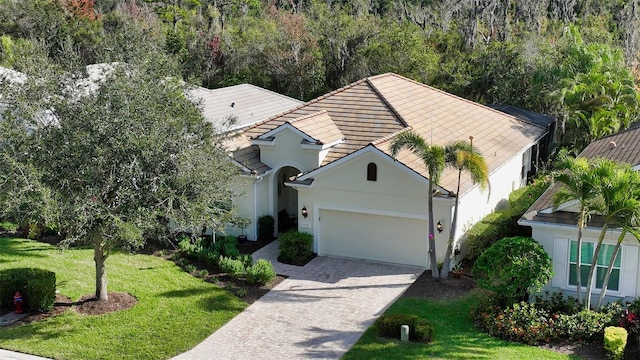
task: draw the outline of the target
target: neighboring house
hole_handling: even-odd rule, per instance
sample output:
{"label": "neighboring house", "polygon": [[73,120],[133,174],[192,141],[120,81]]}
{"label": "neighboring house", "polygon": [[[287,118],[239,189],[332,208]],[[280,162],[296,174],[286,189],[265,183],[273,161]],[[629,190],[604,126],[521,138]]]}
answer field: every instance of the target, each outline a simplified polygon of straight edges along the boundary
{"label": "neighboring house", "polygon": [[[545,290],[560,291],[572,296],[576,296],[576,260],[577,220],[578,206],[575,201],[560,205],[555,211],[553,207],[553,196],[556,188],[550,188],[530,207],[520,220],[518,224],[532,227],[532,237],[541,244],[552,259],[554,274],[550,283],[546,286]],[[607,292],[606,300],[629,299],[640,296],[640,279],[637,275],[638,271],[639,242],[632,235],[627,235],[623,243],[612,273]],[[635,128],[597,140],[585,148],[579,156],[586,158],[604,158],[632,165],[636,170],[640,168],[640,128]],[[599,295],[605,273],[615,244],[620,233],[618,229],[610,228],[606,233],[595,279],[594,296]],[[593,215],[583,234],[583,253],[581,264],[590,264],[595,246],[602,226],[601,218],[597,215]]]}
{"label": "neighboring house", "polygon": [[[254,220],[245,231],[250,239],[255,239],[258,217],[271,214],[277,221],[276,231],[292,228],[312,234],[314,239],[314,251],[321,255],[337,256],[428,267],[427,240],[427,202],[428,176],[421,160],[408,151],[401,152],[396,162],[389,154],[389,145],[396,134],[410,129],[419,133],[428,141],[442,145],[452,141],[473,139],[473,146],[483,153],[489,168],[491,189],[483,192],[463,173],[460,195],[458,237],[484,216],[503,204],[511,191],[524,185],[537,151],[533,151],[547,132],[547,128],[523,121],[515,117],[394,74],[385,74],[364,79],[322,96],[282,114],[243,129],[226,146],[242,171],[238,186],[244,195],[234,200],[240,214]],[[435,222],[442,224],[442,231],[435,231],[438,259],[443,260],[451,222],[458,171],[447,169],[437,187],[434,203]]]}
{"label": "neighboring house", "polygon": [[208,89],[201,87],[195,87],[189,91],[189,96],[196,101],[200,101],[202,106],[205,119],[215,125],[218,130],[236,130],[269,118],[301,105],[302,101],[297,100],[250,84],[243,84],[217,89]]}

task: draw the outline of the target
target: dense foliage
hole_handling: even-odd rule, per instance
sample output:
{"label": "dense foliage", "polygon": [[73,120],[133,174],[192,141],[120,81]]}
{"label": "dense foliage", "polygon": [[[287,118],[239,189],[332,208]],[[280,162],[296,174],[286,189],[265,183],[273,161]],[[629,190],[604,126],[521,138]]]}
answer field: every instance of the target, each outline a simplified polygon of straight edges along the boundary
{"label": "dense foliage", "polygon": [[472,259],[476,259],[487,249],[496,242],[504,237],[525,236],[531,236],[531,231],[530,227],[520,226],[517,222],[525,212],[542,193],[546,190],[548,183],[542,179],[538,179],[530,185],[513,191],[509,196],[508,205],[506,209],[499,210],[487,215],[480,221],[472,226],[466,234],[465,247],[466,245],[466,257]]}
{"label": "dense foliage", "polygon": [[542,247],[535,240],[525,237],[513,237],[500,240],[484,252],[476,261],[473,268],[473,274],[478,286],[494,292],[498,298],[506,304],[521,300],[528,300],[529,291],[538,292],[550,280],[553,272],[551,260]]}
{"label": "dense foliage", "polygon": [[415,315],[401,313],[397,314],[384,314],[374,322],[377,329],[378,336],[395,339],[401,339],[401,326],[406,325],[409,327],[409,340],[411,341],[427,343],[432,341],[434,330],[430,323],[425,319],[423,319]]}
{"label": "dense foliage", "polygon": [[43,55],[64,68],[102,62],[129,61],[149,52],[161,51],[175,59],[185,80],[212,88],[247,82],[298,98],[309,99],[369,75],[391,71],[481,103],[506,103],[559,117],[563,131],[562,142],[578,151],[590,140],[622,129],[638,119],[638,101],[634,75],[638,69],[637,53],[640,48],[638,0],[595,3],[589,0],[564,1],[552,0],[495,1],[445,0],[308,1],[300,2],[271,1],[151,0],[44,0],[24,1],[0,0],[0,65],[31,74],[44,71]]}
{"label": "dense foliage", "polygon": [[308,233],[295,231],[291,231],[280,235],[279,240],[279,249],[280,253],[278,260],[285,263],[297,265],[303,265],[313,257],[313,236]]}
{"label": "dense foliage", "polygon": [[483,302],[479,303],[473,311],[475,322],[477,326],[491,335],[506,340],[533,345],[544,343],[570,344],[600,341],[605,327],[609,324],[614,324],[623,312],[622,306],[618,303],[613,303],[597,311],[581,310],[576,299],[563,297],[561,293],[556,293],[545,299],[537,297],[535,302],[531,303],[525,301],[514,303],[508,306],[502,306],[495,297],[487,296]]}
{"label": "dense foliage", "polygon": [[37,268],[13,268],[0,271],[0,306],[6,309],[12,306],[14,296],[18,291],[22,296],[22,300],[24,304],[24,309],[30,312],[46,312],[51,310],[54,304],[56,296],[56,275],[54,272]]}

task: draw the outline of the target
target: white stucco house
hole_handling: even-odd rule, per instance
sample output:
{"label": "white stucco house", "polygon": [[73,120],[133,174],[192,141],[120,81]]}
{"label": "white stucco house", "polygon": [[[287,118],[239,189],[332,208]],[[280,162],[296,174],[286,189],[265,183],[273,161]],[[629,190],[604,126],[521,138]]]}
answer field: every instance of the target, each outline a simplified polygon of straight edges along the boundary
{"label": "white stucco house", "polygon": [[[576,202],[568,202],[553,210],[553,199],[556,189],[551,187],[531,206],[519,221],[520,225],[532,227],[532,237],[542,245],[553,261],[553,278],[544,290],[551,291],[561,291],[567,295],[576,296],[577,262],[576,256],[577,232],[577,218],[578,208]],[[639,250],[640,243],[632,235],[627,235],[616,259],[605,298],[607,301],[623,299],[629,300],[640,296],[640,276],[638,278]],[[605,158],[632,165],[636,170],[640,169],[640,128],[635,128],[597,140],[585,148],[579,156],[586,158]],[[595,213],[583,233],[582,256],[581,264],[582,274],[582,286],[586,288],[587,275],[602,225],[601,219]],[[599,296],[604,276],[620,231],[614,227],[610,227],[606,233],[597,266],[592,300]]]}
{"label": "white stucco house", "polygon": [[538,155],[538,144],[547,132],[546,128],[394,74],[384,74],[361,80],[315,99],[286,112],[240,130],[226,147],[243,174],[235,186],[242,195],[235,199],[240,215],[253,220],[245,232],[251,240],[256,238],[257,220],[262,215],[271,215],[277,220],[276,231],[293,228],[313,235],[315,252],[321,255],[338,256],[425,267],[429,266],[427,252],[427,191],[429,179],[421,160],[406,150],[395,161],[389,154],[389,146],[395,134],[412,129],[429,141],[443,145],[451,141],[473,139],[473,146],[484,154],[490,171],[490,191],[480,192],[467,175],[463,176],[460,194],[455,194],[458,173],[447,169],[438,185],[434,204],[435,222],[442,225],[442,232],[435,232],[438,259],[443,259],[452,216],[454,196],[460,196],[458,235],[462,235],[470,226],[502,204],[511,191],[524,185]]}

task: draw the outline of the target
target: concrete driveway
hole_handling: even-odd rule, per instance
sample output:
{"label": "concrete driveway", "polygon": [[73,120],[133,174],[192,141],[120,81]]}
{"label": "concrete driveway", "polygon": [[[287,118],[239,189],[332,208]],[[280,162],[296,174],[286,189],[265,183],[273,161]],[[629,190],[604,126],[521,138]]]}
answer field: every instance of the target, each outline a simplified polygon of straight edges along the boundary
{"label": "concrete driveway", "polygon": [[193,349],[174,358],[178,360],[203,359],[338,359],[351,348],[364,332],[415,280],[423,270],[416,268],[336,258],[318,257],[303,267],[285,265],[277,262],[278,246],[277,240],[255,253],[253,259],[264,258],[272,261],[277,273],[289,277]]}

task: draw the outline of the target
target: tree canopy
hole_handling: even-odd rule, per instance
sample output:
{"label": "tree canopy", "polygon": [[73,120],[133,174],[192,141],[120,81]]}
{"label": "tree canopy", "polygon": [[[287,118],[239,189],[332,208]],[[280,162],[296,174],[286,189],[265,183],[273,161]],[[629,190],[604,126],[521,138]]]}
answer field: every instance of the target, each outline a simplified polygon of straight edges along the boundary
{"label": "tree canopy", "polygon": [[50,219],[30,219],[54,221],[65,234],[67,243],[78,242],[92,244],[95,250],[96,274],[96,297],[107,299],[105,260],[113,249],[140,247],[143,243],[145,234],[159,224],[168,225],[169,221],[184,229],[221,228],[232,214],[230,181],[234,175],[234,169],[223,150],[220,137],[210,124],[204,120],[198,107],[186,97],[183,82],[163,74],[166,68],[159,57],[157,63],[145,62],[135,64],[113,63],[103,67],[102,80],[91,81],[82,73],[53,73],[44,78],[31,79],[24,85],[5,88],[1,95],[7,109],[3,114],[0,154],[3,160],[0,165],[6,181],[1,184],[3,194],[26,194],[31,196],[3,197],[4,203],[14,203],[10,208],[23,210],[40,201],[41,208],[46,206]]}

